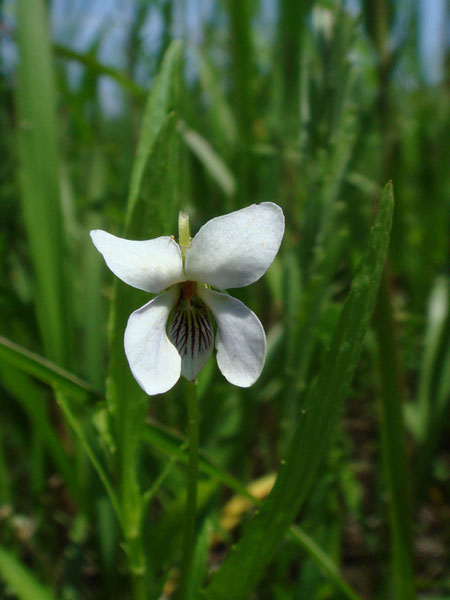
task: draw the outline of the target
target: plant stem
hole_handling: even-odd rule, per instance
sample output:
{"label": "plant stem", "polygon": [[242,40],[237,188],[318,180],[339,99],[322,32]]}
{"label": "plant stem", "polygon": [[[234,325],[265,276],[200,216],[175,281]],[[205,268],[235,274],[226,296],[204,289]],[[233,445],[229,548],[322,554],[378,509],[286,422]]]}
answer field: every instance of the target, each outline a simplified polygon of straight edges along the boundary
{"label": "plant stem", "polygon": [[184,532],[183,551],[180,586],[180,598],[187,598],[188,583],[194,548],[195,538],[196,511],[197,493],[198,463],[199,433],[198,403],[197,394],[197,385],[195,381],[194,383],[188,383],[187,391],[188,407],[188,421],[189,425],[188,430],[189,455],[187,489],[186,511]]}
{"label": "plant stem", "polygon": [[133,600],[147,600],[148,596],[146,585],[146,581],[143,574],[133,574]]}

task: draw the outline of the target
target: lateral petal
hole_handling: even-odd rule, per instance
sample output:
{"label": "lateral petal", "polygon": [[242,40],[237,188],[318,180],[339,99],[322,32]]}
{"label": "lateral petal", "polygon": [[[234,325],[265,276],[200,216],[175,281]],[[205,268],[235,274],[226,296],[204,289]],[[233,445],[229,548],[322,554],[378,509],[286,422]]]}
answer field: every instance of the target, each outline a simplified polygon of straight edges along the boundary
{"label": "lateral petal", "polygon": [[216,337],[217,360],[220,371],[229,382],[239,387],[249,387],[257,380],[261,373],[264,364],[266,351],[266,337],[262,324],[253,312],[240,301],[228,295],[204,288],[199,288],[198,293],[213,313],[218,329]]}
{"label": "lateral petal", "polygon": [[181,359],[178,352],[167,336],[166,330],[169,314],[175,303],[179,293],[178,285],[158,296],[130,315],[125,332],[124,339],[125,352],[133,375],[138,383],[147,394],[151,395],[163,393],[173,387],[180,377],[181,367]]}
{"label": "lateral petal", "polygon": [[170,236],[164,236],[149,240],[141,241],[129,240],[120,238],[101,230],[94,230],[90,232],[93,243],[103,256],[107,265],[114,274],[127,284],[139,289],[153,293],[158,293],[168,287],[185,279],[183,271],[181,252],[177,243]]}
{"label": "lateral petal", "polygon": [[187,279],[204,282],[221,289],[236,288],[248,285],[259,279],[268,269],[280,247],[285,225],[283,211],[277,204],[265,202],[258,205],[254,204],[248,207],[208,221],[199,231],[193,239],[185,254],[185,270]]}

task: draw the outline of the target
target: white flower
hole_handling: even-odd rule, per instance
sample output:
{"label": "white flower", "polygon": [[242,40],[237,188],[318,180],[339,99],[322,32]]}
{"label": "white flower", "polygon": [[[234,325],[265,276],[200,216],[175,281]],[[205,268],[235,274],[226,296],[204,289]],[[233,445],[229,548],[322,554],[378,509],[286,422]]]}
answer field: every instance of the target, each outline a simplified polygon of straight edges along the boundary
{"label": "white flower", "polygon": [[[213,313],[217,326],[215,340],[218,366],[227,380],[237,386],[248,387],[256,381],[262,371],[266,350],[266,340],[264,330],[257,316],[241,302],[225,293],[214,289],[239,288],[255,282],[266,272],[278,251],[284,232],[284,216],[280,206],[266,201],[211,220],[205,224],[190,242],[187,219],[183,237],[180,226],[180,246],[172,237],[166,236],[144,241],[133,241],[119,238],[101,230],[91,231],[93,242],[104,258],[107,265],[116,276],[129,285],[158,295],[129,316],[124,339],[125,352],[134,377],[148,395],[163,393],[175,385],[181,375],[192,381],[206,363],[213,350],[214,336],[209,310]],[[187,217],[180,212],[181,222]]]}

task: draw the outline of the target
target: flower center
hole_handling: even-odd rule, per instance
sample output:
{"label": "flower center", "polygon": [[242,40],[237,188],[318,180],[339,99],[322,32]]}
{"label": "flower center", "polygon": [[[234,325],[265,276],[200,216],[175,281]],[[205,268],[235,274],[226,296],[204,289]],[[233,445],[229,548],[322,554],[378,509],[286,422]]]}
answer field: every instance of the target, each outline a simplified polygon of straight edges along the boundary
{"label": "flower center", "polygon": [[184,298],[186,301],[190,301],[191,299],[194,295],[196,291],[196,282],[187,280],[181,284],[182,291]]}

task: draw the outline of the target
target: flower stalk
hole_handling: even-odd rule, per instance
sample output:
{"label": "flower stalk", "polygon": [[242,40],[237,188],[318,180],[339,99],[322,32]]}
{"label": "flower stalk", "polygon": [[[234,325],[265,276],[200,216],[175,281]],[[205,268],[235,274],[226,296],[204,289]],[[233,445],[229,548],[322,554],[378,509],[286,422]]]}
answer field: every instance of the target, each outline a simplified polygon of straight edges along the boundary
{"label": "flower stalk", "polygon": [[180,589],[180,599],[187,598],[188,593],[189,579],[194,551],[195,541],[196,514],[197,496],[198,462],[199,434],[199,417],[197,391],[197,381],[187,383],[188,417],[188,432],[189,454],[187,485],[186,512],[185,517],[182,562],[181,566]]}

